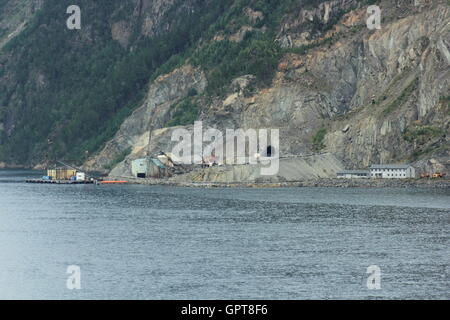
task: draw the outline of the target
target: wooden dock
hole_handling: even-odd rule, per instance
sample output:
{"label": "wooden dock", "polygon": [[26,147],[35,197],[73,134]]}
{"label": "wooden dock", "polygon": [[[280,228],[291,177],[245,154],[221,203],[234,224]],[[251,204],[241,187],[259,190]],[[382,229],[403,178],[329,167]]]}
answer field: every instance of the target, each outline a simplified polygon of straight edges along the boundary
{"label": "wooden dock", "polygon": [[34,179],[30,179],[25,181],[27,182],[25,183],[44,184],[62,184],[66,185],[87,184],[95,184],[95,181],[87,180],[89,181],[81,181],[61,180],[52,180]]}

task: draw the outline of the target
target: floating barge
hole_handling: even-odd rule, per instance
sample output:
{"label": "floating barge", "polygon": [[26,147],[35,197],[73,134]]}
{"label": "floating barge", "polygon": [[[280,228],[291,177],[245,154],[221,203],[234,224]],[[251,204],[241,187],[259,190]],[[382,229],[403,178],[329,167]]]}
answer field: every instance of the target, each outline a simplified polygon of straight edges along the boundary
{"label": "floating barge", "polygon": [[56,166],[52,168],[47,170],[47,175],[42,177],[41,179],[31,179],[25,180],[26,183],[39,184],[46,184],[69,185],[78,185],[97,184],[95,185],[104,184],[125,184],[129,181],[114,181],[116,180],[105,181],[101,178],[96,178],[90,177],[84,172],[82,170],[66,164],[60,161],[57,162],[63,164],[63,167],[58,167]]}
{"label": "floating barge", "polygon": [[47,169],[47,175],[42,177],[41,179],[29,179],[25,181],[26,183],[43,184],[73,185],[80,184],[96,184],[98,180],[91,178],[89,179],[86,174],[81,170],[72,166],[66,164],[60,161],[56,161],[64,166],[55,166]]}
{"label": "floating barge", "polygon": [[87,180],[83,181],[69,180],[54,180],[34,179],[30,179],[25,181],[27,182],[25,183],[44,184],[68,184],[72,185],[77,184],[95,184],[96,182],[97,181]]}

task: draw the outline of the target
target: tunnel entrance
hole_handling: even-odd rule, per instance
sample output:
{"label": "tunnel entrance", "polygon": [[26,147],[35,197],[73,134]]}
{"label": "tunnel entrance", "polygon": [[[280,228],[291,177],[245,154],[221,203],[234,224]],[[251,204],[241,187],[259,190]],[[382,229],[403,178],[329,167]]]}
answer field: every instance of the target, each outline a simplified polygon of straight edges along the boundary
{"label": "tunnel entrance", "polygon": [[267,157],[273,157],[275,153],[275,148],[270,145],[267,148],[266,153]]}

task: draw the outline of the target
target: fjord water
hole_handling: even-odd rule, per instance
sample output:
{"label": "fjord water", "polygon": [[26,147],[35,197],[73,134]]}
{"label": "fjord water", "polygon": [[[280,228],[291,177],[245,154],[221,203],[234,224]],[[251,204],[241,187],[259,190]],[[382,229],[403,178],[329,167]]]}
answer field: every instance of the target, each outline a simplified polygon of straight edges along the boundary
{"label": "fjord water", "polygon": [[[441,189],[348,189],[326,188],[248,189],[204,189],[155,186],[96,186],[36,185],[23,183],[24,179],[41,175],[35,172],[0,170],[0,299],[401,299],[450,299],[449,255],[450,191]],[[81,290],[68,290],[66,286],[68,265],[76,265],[81,267]],[[381,267],[381,290],[368,290],[366,270],[371,264]]]}

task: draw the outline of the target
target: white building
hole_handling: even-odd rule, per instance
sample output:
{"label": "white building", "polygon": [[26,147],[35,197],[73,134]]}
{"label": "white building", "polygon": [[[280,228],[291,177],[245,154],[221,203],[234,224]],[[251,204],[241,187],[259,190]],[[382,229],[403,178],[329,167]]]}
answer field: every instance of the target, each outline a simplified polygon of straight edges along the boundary
{"label": "white building", "polygon": [[368,170],[343,170],[345,171],[338,172],[337,175],[338,178],[349,179],[359,179],[370,178],[370,171]]}
{"label": "white building", "polygon": [[86,174],[83,172],[77,172],[76,175],[76,180],[79,181],[86,181]]}
{"label": "white building", "polygon": [[410,165],[406,164],[407,165],[372,165],[370,168],[370,174],[371,178],[394,179],[401,179],[416,178],[415,168]]}

